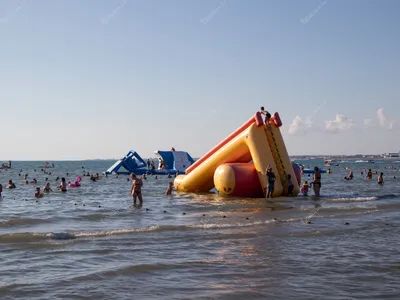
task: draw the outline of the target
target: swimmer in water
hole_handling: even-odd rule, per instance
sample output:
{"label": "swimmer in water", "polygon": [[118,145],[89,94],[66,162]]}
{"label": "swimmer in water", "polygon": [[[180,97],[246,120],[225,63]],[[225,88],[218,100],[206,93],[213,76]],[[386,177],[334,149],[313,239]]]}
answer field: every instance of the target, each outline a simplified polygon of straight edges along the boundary
{"label": "swimmer in water", "polygon": [[0,200],[2,197],[3,187],[1,183],[0,186]]}
{"label": "swimmer in water", "polygon": [[173,182],[170,182],[165,193],[165,195],[170,195],[172,194],[173,186]]}
{"label": "swimmer in water", "polygon": [[41,193],[40,187],[37,187],[36,190],[36,192],[34,196],[37,198],[42,198],[44,196],[43,193]]}
{"label": "swimmer in water", "polygon": [[9,180],[8,183],[7,187],[8,189],[12,189],[16,188],[15,184],[11,181],[13,180]]}
{"label": "swimmer in water", "polygon": [[351,170],[350,169],[349,174],[347,177],[344,178],[347,180],[352,180],[353,178],[353,171]]}
{"label": "swimmer in water", "polygon": [[43,190],[45,193],[48,193],[52,191],[51,186],[50,188],[50,184],[48,181],[47,183]]}

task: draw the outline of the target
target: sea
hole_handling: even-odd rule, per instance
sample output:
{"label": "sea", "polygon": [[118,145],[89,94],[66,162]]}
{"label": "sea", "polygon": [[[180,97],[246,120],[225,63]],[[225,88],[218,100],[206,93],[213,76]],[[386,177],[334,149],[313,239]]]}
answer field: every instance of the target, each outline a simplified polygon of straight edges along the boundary
{"label": "sea", "polygon": [[[315,199],[311,190],[309,196],[285,197],[272,199],[230,198],[222,197],[214,191],[202,194],[187,194],[174,191],[171,196],[163,195],[171,179],[164,176],[148,176],[144,183],[143,191],[144,205],[139,208],[132,205],[128,176],[110,175],[94,182],[84,175],[80,188],[69,188],[66,193],[58,192],[56,177],[63,177],[72,182],[85,172],[102,174],[114,161],[97,160],[93,161],[57,161],[54,168],[41,170],[42,162],[13,162],[13,169],[0,170],[0,182],[3,186],[3,197],[0,201],[0,299],[22,299],[26,300],[53,299],[324,299],[400,299],[400,162],[386,163],[382,162],[368,163],[364,161],[341,161],[338,166],[331,166],[332,174],[322,174],[321,199]],[[377,174],[369,181],[362,172],[370,167],[373,172],[384,172],[384,186],[377,185]],[[49,181],[53,191],[40,199],[34,199],[35,188],[44,186]],[[301,161],[310,169],[317,165],[325,169],[321,161]],[[9,179],[16,183],[16,189],[5,189]],[[344,180],[350,169],[354,172],[354,180]],[[37,180],[37,184],[25,184],[24,174],[28,174],[28,181]],[[312,179],[307,175],[303,175],[302,181]]]}

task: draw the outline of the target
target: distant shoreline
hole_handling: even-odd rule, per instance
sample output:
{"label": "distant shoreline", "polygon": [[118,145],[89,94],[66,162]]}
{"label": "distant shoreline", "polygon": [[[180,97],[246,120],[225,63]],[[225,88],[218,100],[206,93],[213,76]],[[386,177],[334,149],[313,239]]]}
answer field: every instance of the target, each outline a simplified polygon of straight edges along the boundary
{"label": "distant shoreline", "polygon": [[[352,155],[337,155],[309,154],[305,154],[301,155],[288,155],[292,159],[311,159],[309,158],[318,159],[382,159],[382,154],[376,154],[364,155],[360,154]],[[79,161],[116,161],[122,158],[99,158],[97,159],[76,159],[46,160],[10,160],[13,162],[51,162],[49,163],[56,162]],[[6,159],[2,160],[0,158],[0,163],[10,161]],[[150,159],[158,159],[155,157],[148,158],[144,158],[145,160]],[[195,158],[196,161],[199,158]]]}

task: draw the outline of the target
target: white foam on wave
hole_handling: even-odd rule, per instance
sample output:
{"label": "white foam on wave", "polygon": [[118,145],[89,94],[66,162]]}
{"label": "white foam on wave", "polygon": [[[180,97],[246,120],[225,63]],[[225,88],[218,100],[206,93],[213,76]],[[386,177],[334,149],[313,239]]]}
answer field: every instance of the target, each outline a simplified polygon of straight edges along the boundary
{"label": "white foam on wave", "polygon": [[153,226],[146,227],[133,229],[122,229],[105,231],[91,232],[75,232],[74,235],[76,237],[98,237],[111,236],[127,234],[134,233],[146,232],[150,232],[158,230],[161,227],[157,225],[153,225]]}
{"label": "white foam on wave", "polygon": [[228,228],[243,227],[253,226],[265,224],[269,224],[277,221],[273,220],[267,220],[265,221],[259,221],[248,223],[236,223],[230,224],[226,223],[220,224],[214,223],[200,224],[192,225],[188,225],[189,228],[204,229]]}
{"label": "white foam on wave", "polygon": [[147,227],[142,228],[128,229],[122,229],[102,231],[92,232],[86,232],[82,231],[78,232],[64,232],[54,233],[54,232],[45,234],[43,235],[47,238],[58,240],[65,240],[79,238],[91,238],[98,237],[113,236],[146,232],[152,232],[162,230],[171,230],[194,229],[208,229],[229,228],[244,227],[253,226],[272,223],[277,221],[273,220],[267,220],[265,221],[259,221],[247,223],[235,223],[231,224],[225,223],[221,224],[213,223],[191,225],[181,226],[161,226],[155,225]]}
{"label": "white foam on wave", "polygon": [[337,202],[361,202],[370,201],[374,201],[378,199],[376,196],[371,196],[373,197],[358,197],[350,198],[342,197],[329,199],[330,201]]}

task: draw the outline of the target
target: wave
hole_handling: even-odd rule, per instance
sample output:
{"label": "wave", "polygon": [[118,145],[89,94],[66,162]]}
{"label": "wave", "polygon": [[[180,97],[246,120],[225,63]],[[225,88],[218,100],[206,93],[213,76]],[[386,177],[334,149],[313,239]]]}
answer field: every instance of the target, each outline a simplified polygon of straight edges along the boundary
{"label": "wave", "polygon": [[389,199],[398,198],[399,196],[400,195],[392,194],[387,194],[385,195],[381,195],[377,197],[379,199],[377,200],[382,200]]}
{"label": "wave", "polygon": [[370,197],[343,197],[333,198],[329,199],[330,201],[342,203],[357,202],[361,202],[374,201],[378,200],[378,196],[372,196]]}
{"label": "wave", "polygon": [[236,228],[261,225],[275,222],[275,220],[267,220],[265,221],[258,221],[246,223],[227,224],[227,223],[222,224],[212,223],[206,223],[194,225],[155,225],[147,227],[128,229],[123,229],[89,232],[82,231],[74,232],[60,232],[38,233],[31,233],[27,232],[23,233],[17,233],[0,235],[0,243],[34,242],[46,240],[68,240],[80,238],[93,238],[109,236],[127,235],[130,234],[150,232],[173,231],[179,231],[198,229],[217,229]]}
{"label": "wave", "polygon": [[0,228],[4,227],[17,226],[30,225],[43,223],[49,221],[48,219],[42,219],[24,218],[11,218],[11,219],[0,221]]}
{"label": "wave", "polygon": [[328,198],[327,200],[335,202],[345,202],[343,203],[350,202],[360,202],[373,201],[382,200],[395,199],[400,197],[399,195],[393,194],[384,194],[386,195],[368,196],[361,196],[357,197],[351,196],[345,197],[347,196],[341,197],[337,197],[333,196],[329,197]]}

